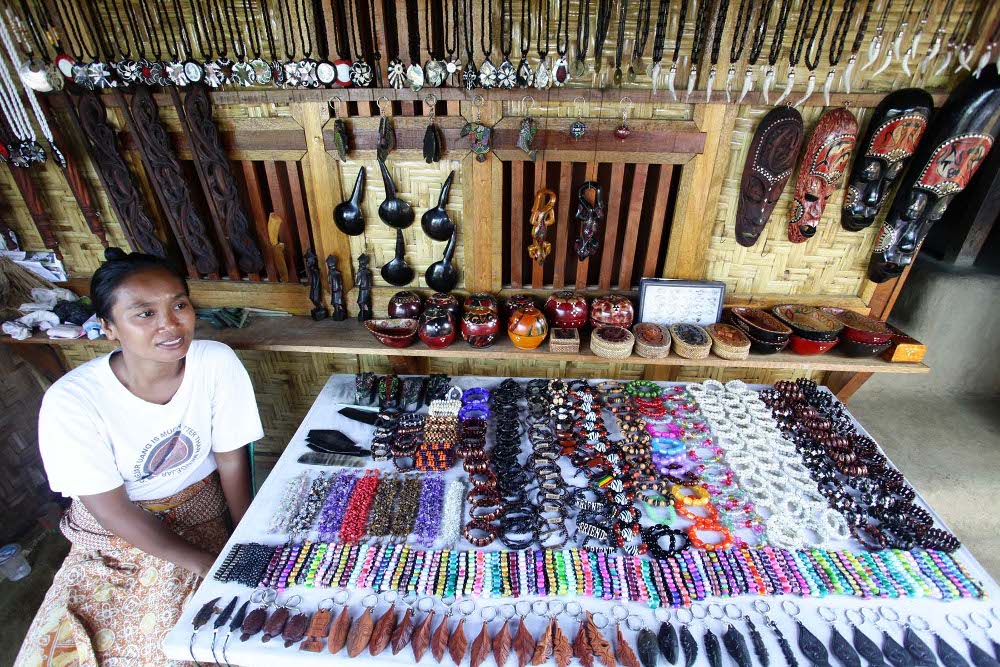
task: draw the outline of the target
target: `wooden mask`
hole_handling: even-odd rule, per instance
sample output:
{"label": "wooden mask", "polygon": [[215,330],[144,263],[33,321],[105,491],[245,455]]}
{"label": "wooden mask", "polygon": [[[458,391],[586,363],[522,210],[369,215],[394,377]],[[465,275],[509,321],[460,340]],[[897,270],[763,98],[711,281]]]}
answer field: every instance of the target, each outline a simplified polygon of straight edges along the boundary
{"label": "wooden mask", "polygon": [[893,183],[906,166],[908,159],[915,151],[926,128],[933,104],[930,95],[921,89],[910,88],[897,91],[887,95],[874,111],[860,145],[861,149],[852,170],[844,200],[841,221],[843,228],[852,231],[859,231],[870,226],[876,218]]}
{"label": "wooden mask", "polygon": [[760,122],[754,134],[742,175],[736,218],[736,240],[741,246],[749,247],[754,245],[765,226],[791,174],[798,157],[804,134],[802,118],[798,111],[791,107],[782,106],[772,109]]}
{"label": "wooden mask", "polygon": [[844,108],[837,108],[826,112],[820,118],[809,139],[799,170],[788,229],[788,239],[794,243],[801,243],[814,236],[828,200],[836,189],[847,166],[855,144],[858,127],[856,119],[851,112]]}
{"label": "wooden mask", "polygon": [[953,198],[965,188],[987,156],[1000,129],[1000,77],[995,68],[987,67],[981,72],[979,78],[970,76],[955,89],[931,123],[913,158],[913,164],[902,179],[873,250],[867,276],[874,282],[881,283],[901,274],[914,258],[933,223],[941,219]]}

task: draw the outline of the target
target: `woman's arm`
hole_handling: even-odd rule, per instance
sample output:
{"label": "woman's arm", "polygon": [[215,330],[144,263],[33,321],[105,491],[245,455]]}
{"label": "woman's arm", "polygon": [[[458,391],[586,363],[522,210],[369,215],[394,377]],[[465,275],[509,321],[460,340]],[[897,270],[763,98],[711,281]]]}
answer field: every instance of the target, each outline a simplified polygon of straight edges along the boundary
{"label": "woman's arm", "polygon": [[93,495],[80,496],[80,501],[105,529],[141,550],[159,558],[168,561],[203,577],[207,576],[216,556],[197,548],[172,532],[153,516],[134,505],[128,498],[124,485],[110,491]]}
{"label": "woman's arm", "polygon": [[241,521],[251,502],[249,462],[245,446],[237,449],[224,452],[215,452],[215,457],[223,491],[230,513],[234,528]]}

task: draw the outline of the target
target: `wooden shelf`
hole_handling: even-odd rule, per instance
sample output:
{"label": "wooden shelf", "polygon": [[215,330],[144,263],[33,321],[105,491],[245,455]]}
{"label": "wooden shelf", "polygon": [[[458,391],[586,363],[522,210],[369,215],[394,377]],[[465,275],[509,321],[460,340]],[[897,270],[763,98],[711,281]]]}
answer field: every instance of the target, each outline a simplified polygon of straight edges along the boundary
{"label": "wooden shelf", "polygon": [[[878,358],[850,358],[834,352],[816,356],[804,356],[786,352],[769,355],[754,355],[743,361],[732,361],[713,356],[703,360],[685,359],[673,353],[662,359],[647,359],[635,355],[625,360],[611,360],[596,356],[589,350],[589,334],[584,332],[580,353],[549,353],[547,341],[536,350],[528,351],[515,348],[505,333],[501,333],[496,344],[486,349],[473,348],[460,339],[446,349],[431,349],[418,339],[409,348],[397,349],[382,346],[356,319],[338,323],[330,320],[318,322],[302,317],[256,317],[243,329],[216,329],[199,321],[196,333],[197,338],[221,341],[234,349],[272,351],[408,357],[466,358],[553,361],[607,364],[624,363],[665,366],[692,366],[839,371],[859,373],[929,373],[929,367],[922,363],[891,363]],[[39,344],[70,346],[91,343],[113,349],[115,344],[102,338],[98,341],[50,339],[42,334],[20,342],[4,336],[3,342],[16,345]]]}

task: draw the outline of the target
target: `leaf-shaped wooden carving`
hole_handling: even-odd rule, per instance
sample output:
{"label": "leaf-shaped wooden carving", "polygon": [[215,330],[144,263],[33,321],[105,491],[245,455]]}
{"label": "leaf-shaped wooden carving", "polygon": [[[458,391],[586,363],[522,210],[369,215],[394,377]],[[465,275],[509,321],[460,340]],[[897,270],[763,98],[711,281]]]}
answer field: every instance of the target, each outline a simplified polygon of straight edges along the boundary
{"label": "leaf-shaped wooden carving", "polygon": [[538,641],[535,647],[532,659],[531,664],[535,666],[539,666],[546,662],[551,657],[553,648],[552,642],[553,628],[556,619],[552,618],[549,622]]}
{"label": "leaf-shaped wooden carving", "polygon": [[527,628],[524,619],[522,619],[512,641],[512,646],[514,651],[518,658],[518,667],[525,667],[531,660],[533,656],[535,647],[535,642],[530,632]]}
{"label": "leaf-shaped wooden carving", "polygon": [[509,627],[509,621],[505,620],[500,630],[494,637],[492,643],[493,645],[492,650],[497,667],[504,667],[509,657],[511,646],[511,637]]}
{"label": "leaf-shaped wooden carving", "polygon": [[605,667],[617,667],[617,663],[610,644],[603,636],[600,630],[594,622],[591,614],[587,612],[587,620],[586,624],[588,641],[590,645],[592,653],[601,663]]}
{"label": "leaf-shaped wooden carving", "polygon": [[594,656],[587,637],[587,628],[584,620],[581,620],[579,628],[575,638],[572,644],[573,656],[577,658],[584,667],[594,667]]}
{"label": "leaf-shaped wooden carving", "polygon": [[480,632],[473,641],[470,648],[470,661],[471,667],[479,667],[490,654],[492,647],[492,640],[489,634],[486,621],[484,622]]}
{"label": "leaf-shaped wooden carving", "polygon": [[432,622],[435,612],[432,610],[423,618],[413,631],[410,644],[413,651],[414,661],[419,662],[430,646]]}
{"label": "leaf-shaped wooden carving", "polygon": [[454,663],[458,667],[462,663],[467,649],[468,643],[464,630],[464,618],[461,618],[448,641],[448,652]]}
{"label": "leaf-shaped wooden carving", "polygon": [[552,654],[556,663],[557,667],[568,667],[571,661],[572,655],[572,650],[569,641],[561,629],[561,628],[554,618],[551,623],[553,627],[552,634]]}
{"label": "leaf-shaped wooden carving", "polygon": [[617,627],[617,662],[624,667],[642,667],[635,653],[623,635],[619,624]]}
{"label": "leaf-shaped wooden carving", "polygon": [[397,623],[397,619],[395,615],[395,605],[393,604],[378,620],[375,624],[369,645],[370,655],[377,656],[387,648],[391,640],[392,633],[395,629]]}
{"label": "leaf-shaped wooden carving", "polygon": [[449,617],[446,615],[433,634],[430,645],[432,654],[438,663],[441,663],[446,652],[450,638],[450,634],[448,626]]}
{"label": "leaf-shaped wooden carving", "polygon": [[339,614],[334,622],[330,627],[327,644],[328,651],[333,654],[339,653],[344,648],[351,625],[351,618],[346,605]]}
{"label": "leaf-shaped wooden carving", "polygon": [[409,643],[414,630],[413,613],[412,609],[407,608],[403,618],[396,627],[392,634],[391,641],[392,654],[396,655]]}
{"label": "leaf-shaped wooden carving", "polygon": [[370,608],[366,608],[363,614],[351,624],[346,640],[348,655],[353,658],[358,656],[364,649],[368,647],[374,628],[374,622]]}

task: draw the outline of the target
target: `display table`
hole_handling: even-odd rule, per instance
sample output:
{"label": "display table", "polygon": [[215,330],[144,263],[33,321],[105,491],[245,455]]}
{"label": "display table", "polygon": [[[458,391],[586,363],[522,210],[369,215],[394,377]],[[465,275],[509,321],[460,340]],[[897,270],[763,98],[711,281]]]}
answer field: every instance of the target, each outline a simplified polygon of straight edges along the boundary
{"label": "display table", "polygon": [[[927,620],[932,630],[967,657],[969,651],[963,636],[948,623],[946,613],[968,622],[971,613],[985,625],[987,620],[994,625],[990,637],[1000,638],[1000,619],[992,613],[990,598],[998,593],[997,585],[964,546],[953,555],[983,587],[986,600],[964,599],[948,602],[921,598],[864,600],[844,595],[816,599],[793,596],[711,598],[697,605],[704,610],[710,602],[736,604],[742,615],[748,615],[759,629],[775,666],[784,664],[776,638],[752,603],[763,598],[771,607],[769,615],[792,644],[801,665],[809,664],[796,646],[798,630],[791,617],[782,611],[781,600],[790,599],[801,609],[798,619],[828,646],[831,631],[816,611],[822,605],[837,611],[837,630],[850,640],[852,631],[844,619],[843,610],[865,607],[875,610],[884,605],[890,618],[894,610],[904,622],[912,614]],[[286,483],[308,467],[315,473],[334,469],[300,465],[296,460],[307,451],[306,436],[311,429],[338,429],[363,446],[371,439],[372,427],[339,416],[337,409],[354,403],[354,376],[337,374],[330,378],[261,489],[213,569],[214,573],[233,544],[256,542],[273,545],[286,543],[289,535],[268,533],[268,523],[277,510]],[[229,639],[226,656],[231,665],[266,665],[303,664],[346,659],[346,653],[333,658],[325,649],[317,654],[283,646],[280,636],[264,644],[259,634],[242,643],[237,633]],[[253,591],[239,584],[214,581],[210,574],[194,595],[177,626],[169,633],[164,646],[166,654],[174,660],[190,660],[189,646],[194,616],[207,601],[220,597],[219,609],[236,595],[242,604]],[[666,615],[662,609],[655,617],[649,606],[638,602],[619,602],[583,597],[576,599],[586,611],[601,612],[613,620],[616,606],[621,604],[635,617],[632,630],[621,624],[621,631],[634,647],[637,627],[643,623],[655,632]],[[278,603],[294,595],[302,596],[299,607],[310,614],[336,591],[331,589],[294,586],[278,594]],[[213,663],[211,621],[195,636],[194,655],[199,662]],[[883,628],[900,644],[903,640],[902,626],[882,620],[878,627],[870,621],[860,627],[881,646]],[[357,659],[375,664],[413,663],[413,656],[408,646],[394,657],[389,649],[373,659],[366,650]],[[700,643],[706,626],[721,638],[730,620],[694,621],[689,628]],[[485,377],[458,377],[452,383],[462,388],[480,387],[493,388],[501,379]],[[966,637],[992,653],[985,630],[971,624]],[[471,645],[483,622],[476,612],[465,620],[465,633]],[[351,591],[349,606],[355,619],[362,611],[362,598],[371,591]],[[560,627],[572,642],[579,623],[565,614],[559,617]],[[537,638],[548,621],[532,614],[527,617],[528,626]],[[499,598],[476,600],[477,607],[508,605],[517,600]],[[858,543],[845,541],[829,548],[861,551]],[[392,462],[374,463],[367,459],[366,466],[392,471]],[[229,627],[222,627],[215,654],[222,661],[221,645]],[[929,630],[918,633],[927,645],[934,647],[934,637]],[[615,630],[613,621],[603,634],[614,645]],[[374,614],[376,620],[389,606],[380,599]],[[748,636],[745,621],[733,621],[744,636]],[[709,664],[704,650],[700,650],[697,665]],[[491,634],[499,629],[503,619],[490,622]],[[455,549],[470,549],[470,545],[460,538]],[[458,464],[446,476],[464,475]],[[498,540],[484,550],[503,549]],[[668,617],[679,627],[677,615],[672,609]],[[730,657],[723,652],[723,665],[733,664]],[[440,620],[444,608],[439,602],[435,608]],[[451,626],[462,616],[456,609]],[[403,604],[396,605],[397,615],[402,616]],[[433,664],[434,658],[427,654],[422,660]],[[516,664],[516,657],[512,656],[507,664]],[[938,526],[941,522],[929,507]],[[918,495],[916,502],[926,507]],[[492,656],[485,664],[494,665]],[[668,664],[661,656],[659,665]]]}

